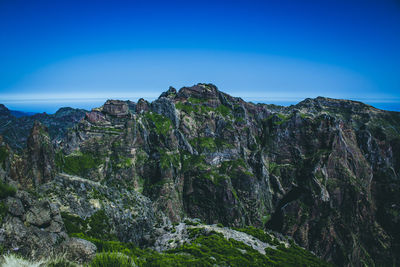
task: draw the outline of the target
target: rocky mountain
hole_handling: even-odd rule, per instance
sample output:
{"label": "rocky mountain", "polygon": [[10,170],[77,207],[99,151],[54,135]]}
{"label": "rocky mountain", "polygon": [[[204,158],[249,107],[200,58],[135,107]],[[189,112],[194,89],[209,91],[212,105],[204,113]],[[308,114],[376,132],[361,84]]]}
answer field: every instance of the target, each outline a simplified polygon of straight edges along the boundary
{"label": "rocky mountain", "polygon": [[0,134],[13,149],[17,150],[21,150],[25,148],[30,131],[33,126],[35,121],[41,122],[43,124],[49,129],[49,133],[53,142],[56,143],[60,141],[64,136],[69,128],[73,127],[77,123],[85,116],[86,110],[69,108],[68,107],[59,109],[55,114],[37,113],[36,114],[26,113],[30,116],[21,116],[21,113],[10,110],[2,104],[0,104]]}
{"label": "rocky mountain", "polygon": [[[47,248],[39,249],[41,241],[53,247],[70,249],[73,259],[84,261],[105,248],[126,249],[136,257],[136,264],[143,265],[154,263],[201,261],[206,265],[240,265],[251,258],[250,265],[286,264],[297,265],[303,260],[305,266],[326,265],[313,254],[332,264],[340,266],[397,266],[400,256],[399,214],[400,208],[400,113],[384,111],[359,102],[318,97],[288,107],[249,103],[221,92],[213,84],[198,84],[178,91],[171,87],[152,103],[141,99],[136,103],[130,101],[108,100],[104,105],[89,112],[65,108],[53,115],[39,114],[30,117],[14,118],[3,105],[0,110],[0,131],[3,136],[0,154],[2,187],[4,208],[1,227],[0,242],[5,250],[17,247],[26,255],[44,254]],[[230,258],[202,250],[196,254],[205,247],[218,245]],[[222,249],[234,246],[244,253],[228,252]],[[140,247],[134,249],[126,244],[134,244]],[[139,250],[152,247],[152,252]]]}

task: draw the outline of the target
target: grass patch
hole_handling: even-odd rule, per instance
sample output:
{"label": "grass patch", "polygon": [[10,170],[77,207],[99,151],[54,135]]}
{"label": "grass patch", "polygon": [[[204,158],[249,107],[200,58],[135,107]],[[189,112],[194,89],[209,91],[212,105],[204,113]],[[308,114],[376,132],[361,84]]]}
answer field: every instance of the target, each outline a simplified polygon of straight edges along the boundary
{"label": "grass patch", "polygon": [[172,123],[170,119],[162,115],[156,113],[150,112],[146,112],[145,115],[146,119],[151,122],[154,126],[155,130],[157,134],[166,135],[169,131],[172,125]]}
{"label": "grass patch", "polygon": [[124,243],[116,241],[105,241],[80,235],[78,237],[85,239],[94,243],[102,253],[98,254],[90,266],[132,266],[122,264],[133,264],[133,259],[138,266],[331,266],[309,252],[293,244],[288,249],[281,245],[276,249],[266,249],[266,256],[241,242],[232,239],[228,240],[224,238],[222,234],[214,232],[208,233],[206,236],[202,228],[189,228],[189,236],[193,239],[191,243],[184,244],[177,248],[160,253],[149,249],[141,249],[131,243]]}
{"label": "grass patch", "polygon": [[61,212],[61,216],[62,218],[68,234],[78,233],[86,231],[87,227],[87,224],[85,220],[76,215],[73,215],[69,213],[65,212]]}
{"label": "grass patch", "polygon": [[191,114],[192,112],[194,113],[198,111],[198,107],[196,106],[191,105],[193,104],[187,103],[183,103],[179,102],[175,104],[176,109],[182,110],[183,111],[187,113],[187,114]]}
{"label": "grass patch", "polygon": [[233,146],[222,139],[218,138],[206,137],[200,137],[189,140],[189,142],[192,146],[196,148],[202,152],[203,151],[214,152],[220,149],[226,149],[233,148]]}
{"label": "grass patch", "polygon": [[5,168],[5,161],[8,157],[9,155],[9,151],[6,146],[1,146],[0,149],[0,161],[2,164],[3,168]]}
{"label": "grass patch", "polygon": [[327,263],[320,259],[310,252],[292,243],[290,247],[286,248],[285,246],[281,245],[276,249],[267,248],[265,251],[269,258],[274,262],[279,263],[278,267],[279,266],[333,266]]}
{"label": "grass patch", "polygon": [[70,213],[60,212],[63,219],[67,232],[71,236],[83,238],[81,236],[106,240],[116,240],[116,236],[110,233],[111,231],[111,226],[109,222],[108,218],[103,210],[98,210],[90,217],[85,220],[76,215],[68,214]]}
{"label": "grass patch", "polygon": [[8,184],[4,183],[0,181],[0,199],[3,199],[8,197],[9,196],[14,196],[16,192],[16,188]]}
{"label": "grass patch", "polygon": [[63,156],[60,151],[56,156],[56,163],[60,168],[60,169],[69,174],[81,176],[86,176],[90,170],[97,168],[99,165],[103,164],[103,160],[99,157],[94,155],[91,153],[84,153],[80,152],[75,154],[67,155],[69,156]]}
{"label": "grass patch", "polygon": [[160,155],[160,165],[162,169],[166,169],[172,167],[178,168],[180,165],[180,157],[179,153],[175,153],[168,151],[160,149],[159,151]]}
{"label": "grass patch", "polygon": [[189,103],[196,104],[200,104],[208,102],[208,100],[206,99],[193,97],[189,97],[188,100]]}
{"label": "grass patch", "polygon": [[90,264],[90,267],[127,267],[136,266],[132,258],[124,254],[116,252],[104,252],[106,253],[101,253],[97,254]]}
{"label": "grass patch", "polygon": [[184,152],[183,152],[181,157],[182,161],[182,170],[183,172],[195,170],[198,171],[202,171],[207,170],[208,167],[206,163],[205,162],[205,156],[203,155],[194,155]]}
{"label": "grass patch", "polygon": [[108,218],[106,215],[104,210],[97,210],[88,220],[88,224],[90,228],[87,233],[88,235],[93,237],[107,240],[111,240],[116,239],[114,235],[110,234],[111,226]]}
{"label": "grass patch", "polygon": [[197,222],[196,222],[189,220],[186,219],[184,222],[186,225],[195,226],[199,225],[201,223]]}
{"label": "grass patch", "polygon": [[78,267],[78,265],[62,257],[56,257],[58,258],[48,260],[45,266],[48,267]]}
{"label": "grass patch", "polygon": [[111,158],[113,165],[113,170],[117,171],[121,169],[126,169],[130,168],[133,164],[132,163],[132,159],[128,157],[123,156],[116,153],[114,153],[111,157]]}
{"label": "grass patch", "polygon": [[274,238],[273,238],[267,233],[263,230],[252,226],[247,226],[243,228],[231,228],[237,231],[243,232],[252,236],[258,239],[263,242],[274,245],[279,245],[280,243],[279,241]]}
{"label": "grass patch", "polygon": [[230,115],[231,114],[231,110],[227,107],[224,105],[219,105],[216,109],[216,111],[222,115],[222,116],[226,117]]}

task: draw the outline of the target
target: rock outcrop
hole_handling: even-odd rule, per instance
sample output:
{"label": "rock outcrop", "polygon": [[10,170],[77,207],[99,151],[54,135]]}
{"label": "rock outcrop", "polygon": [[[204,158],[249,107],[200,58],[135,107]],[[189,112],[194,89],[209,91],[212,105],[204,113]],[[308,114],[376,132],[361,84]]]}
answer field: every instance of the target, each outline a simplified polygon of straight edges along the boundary
{"label": "rock outcrop", "polygon": [[107,114],[114,116],[123,118],[124,117],[128,116],[130,113],[129,109],[128,104],[126,101],[114,100],[107,100],[105,104],[103,106],[102,111]]}
{"label": "rock outcrop", "polygon": [[9,196],[5,201],[5,206],[7,210],[4,217],[2,219],[2,223],[0,231],[0,242],[4,250],[10,252],[17,252],[23,255],[35,257],[45,257],[53,253],[62,252],[61,244],[69,239],[67,233],[66,235],[64,224],[57,206],[51,203],[47,200],[38,200],[33,196],[25,191],[18,190],[15,196]]}
{"label": "rock outcrop", "polygon": [[31,132],[27,142],[27,169],[28,183],[36,187],[43,183],[53,180],[56,170],[55,165],[55,154],[53,146],[47,128],[37,121],[35,121]]}

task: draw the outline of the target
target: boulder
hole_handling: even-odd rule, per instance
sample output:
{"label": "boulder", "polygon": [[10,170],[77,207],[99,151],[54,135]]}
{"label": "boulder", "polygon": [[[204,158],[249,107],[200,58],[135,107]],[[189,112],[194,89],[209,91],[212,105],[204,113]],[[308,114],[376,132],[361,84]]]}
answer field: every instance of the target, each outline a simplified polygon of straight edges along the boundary
{"label": "boulder", "polygon": [[7,206],[10,213],[15,216],[22,216],[25,212],[25,210],[21,201],[22,200],[12,197],[8,197],[7,199],[6,206]]}
{"label": "boulder", "polygon": [[78,238],[72,237],[65,244],[65,248],[67,252],[67,257],[71,260],[76,261],[82,263],[88,262],[92,260],[96,254],[97,249],[95,245],[92,243],[86,240]]}
{"label": "boulder", "polygon": [[41,201],[36,205],[32,207],[31,208],[27,213],[26,216],[26,222],[30,224],[35,225],[39,227],[45,227],[49,226],[51,221],[50,208],[49,202],[45,201]]}

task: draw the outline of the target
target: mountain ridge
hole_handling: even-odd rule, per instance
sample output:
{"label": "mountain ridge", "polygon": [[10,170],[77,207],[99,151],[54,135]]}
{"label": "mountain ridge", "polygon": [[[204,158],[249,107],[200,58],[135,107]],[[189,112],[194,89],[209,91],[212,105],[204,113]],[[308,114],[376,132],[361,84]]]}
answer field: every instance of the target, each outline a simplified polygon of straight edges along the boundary
{"label": "mountain ridge", "polygon": [[[11,127],[25,132],[28,126],[0,114],[2,125],[13,125],[0,131],[4,136],[6,151],[12,151],[3,159],[4,179],[15,184],[18,188],[34,190],[55,200],[65,213],[64,220],[86,220],[86,216],[100,216],[98,211],[110,218],[105,225],[117,225],[108,229],[118,240],[149,244],[171,232],[157,234],[153,225],[161,222],[179,223],[188,218],[197,218],[207,224],[221,223],[226,226],[239,228],[249,226],[273,230],[292,237],[296,243],[328,261],[340,266],[383,265],[395,265],[398,260],[400,238],[397,233],[400,200],[396,193],[400,186],[400,113],[380,110],[360,102],[319,97],[305,100],[288,107],[249,103],[221,92],[213,84],[198,84],[178,90],[171,87],[152,103],[140,98],[138,102],[107,99],[103,106],[88,111],[69,109],[62,110],[58,115],[36,116],[47,128],[32,122],[34,130],[30,134],[27,151],[21,143],[23,134],[7,134]],[[80,189],[78,181],[66,180],[62,173],[82,177],[105,186],[96,188],[88,184],[89,190]],[[137,214],[136,209],[143,210],[149,220],[139,216],[133,224],[123,217],[125,206],[131,210],[126,214]],[[133,202],[123,204],[111,201],[110,196],[119,199],[114,191],[129,195]],[[67,184],[69,193],[78,198],[73,200],[61,194]],[[81,225],[76,227],[85,234],[94,234]],[[111,204],[121,208],[114,217]],[[129,239],[127,229],[134,234]],[[85,205],[76,204],[78,200]]]}

